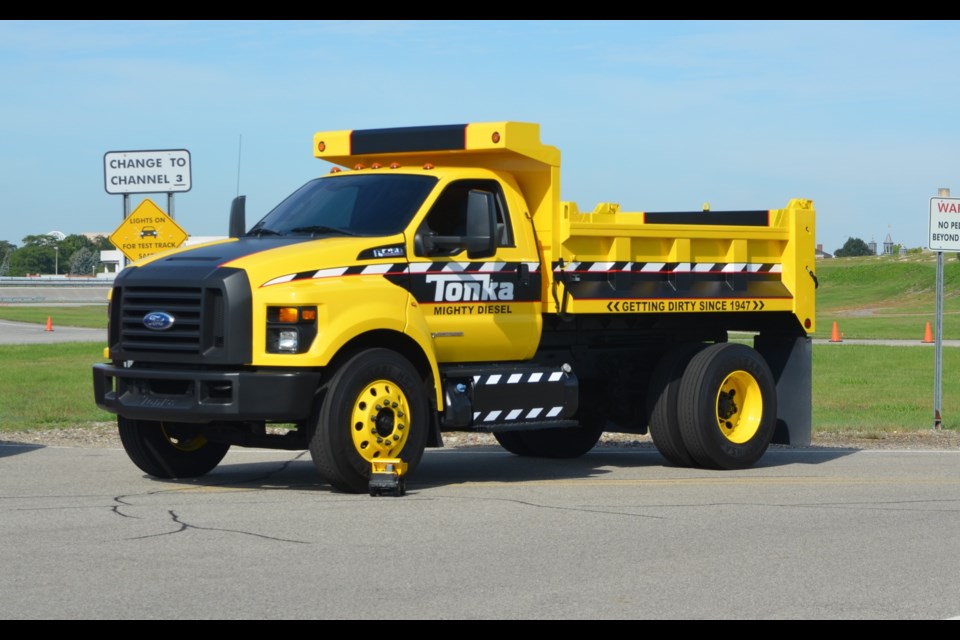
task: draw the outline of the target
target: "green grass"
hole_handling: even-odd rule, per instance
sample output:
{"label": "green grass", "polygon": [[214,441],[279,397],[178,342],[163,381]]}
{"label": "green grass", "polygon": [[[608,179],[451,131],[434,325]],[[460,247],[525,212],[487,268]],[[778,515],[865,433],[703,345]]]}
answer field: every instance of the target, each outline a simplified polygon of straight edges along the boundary
{"label": "green grass", "polygon": [[[874,433],[931,429],[934,423],[934,351],[931,347],[922,348],[857,345],[820,345],[813,347],[813,416],[814,432],[855,432]],[[942,379],[942,425],[944,429],[960,429],[960,376],[947,374],[960,370],[960,348],[943,348]]]}
{"label": "green grass", "polygon": [[[838,329],[845,339],[892,339],[923,340],[926,322],[934,329],[936,320],[936,254],[914,254],[903,257],[885,256],[818,260],[816,270],[820,285],[817,291],[817,337],[831,337],[833,321],[838,323]],[[943,338],[960,340],[960,261],[946,253],[944,263]]]}
{"label": "green grass", "polygon": [[66,326],[90,328],[107,328],[107,308],[105,304],[99,305],[63,306],[38,306],[22,305],[16,306],[0,305],[0,319],[13,321],[43,324],[50,318],[54,327],[61,326]]}
{"label": "green grass", "polygon": [[103,345],[98,343],[62,343],[47,345],[6,345],[0,346],[0,402],[0,413],[3,417],[0,431],[17,431],[80,426],[94,422],[113,421],[115,416],[99,409],[94,402],[91,367],[94,363],[102,362]]}

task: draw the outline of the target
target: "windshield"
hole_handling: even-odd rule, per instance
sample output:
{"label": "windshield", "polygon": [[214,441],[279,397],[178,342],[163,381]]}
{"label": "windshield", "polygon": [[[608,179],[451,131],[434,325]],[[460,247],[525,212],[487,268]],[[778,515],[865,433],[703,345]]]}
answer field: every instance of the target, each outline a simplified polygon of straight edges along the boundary
{"label": "windshield", "polygon": [[288,197],[249,230],[248,235],[324,235],[335,234],[369,236],[393,235],[402,231],[408,224],[438,180],[432,176],[366,173],[362,175],[350,174],[318,178],[306,184]]}

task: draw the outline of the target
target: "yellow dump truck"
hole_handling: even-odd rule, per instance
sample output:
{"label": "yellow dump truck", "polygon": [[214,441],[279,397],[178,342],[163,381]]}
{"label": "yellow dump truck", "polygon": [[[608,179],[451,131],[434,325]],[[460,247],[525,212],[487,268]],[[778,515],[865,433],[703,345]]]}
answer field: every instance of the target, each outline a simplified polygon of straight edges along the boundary
{"label": "yellow dump truck", "polygon": [[229,239],[166,252],[133,263],[117,276],[110,298],[107,362],[92,367],[96,404],[118,416],[119,435],[132,462],[148,475],[163,478],[197,477],[214,469],[233,445],[310,451],[319,476],[339,491],[366,493],[374,460],[402,459],[412,477],[427,447],[442,447],[445,433],[490,432],[506,450],[519,456],[573,458],[592,450],[604,432],[649,435],[668,464],[724,470],[747,468],[759,460],[772,442],[805,446],[811,439],[811,340],[815,319],[815,212],[811,200],[791,199],[782,210],[625,212],[615,203],[600,203],[589,213],[560,198],[560,150],[542,143],[537,123],[497,122],[315,133],[313,155],[333,165],[331,171],[301,187],[248,229],[242,196],[232,203]]}

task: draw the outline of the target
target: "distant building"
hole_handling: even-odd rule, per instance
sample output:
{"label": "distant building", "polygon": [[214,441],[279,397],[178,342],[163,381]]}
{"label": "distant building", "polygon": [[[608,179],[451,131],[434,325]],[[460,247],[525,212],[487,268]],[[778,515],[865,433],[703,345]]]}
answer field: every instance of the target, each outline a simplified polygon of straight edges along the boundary
{"label": "distant building", "polygon": [[816,259],[833,258],[833,255],[824,251],[822,244],[817,244],[815,254]]}
{"label": "distant building", "polygon": [[871,240],[867,245],[870,251],[871,256],[872,255],[877,255],[877,244],[872,238]]}
{"label": "distant building", "polygon": [[883,255],[893,255],[893,242],[891,237],[889,233],[888,233],[884,242]]}

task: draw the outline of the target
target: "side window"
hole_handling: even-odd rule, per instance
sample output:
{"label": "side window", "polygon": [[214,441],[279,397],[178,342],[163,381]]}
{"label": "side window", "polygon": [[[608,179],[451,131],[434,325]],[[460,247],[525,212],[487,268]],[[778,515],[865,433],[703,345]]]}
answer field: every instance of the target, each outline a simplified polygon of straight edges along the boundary
{"label": "side window", "polygon": [[[422,234],[441,236],[462,236],[466,234],[466,218],[468,194],[472,190],[477,189],[494,193],[496,202],[497,230],[497,247],[514,247],[514,241],[502,189],[496,180],[461,180],[449,184],[431,208],[418,232],[418,236]],[[423,254],[418,249],[417,254]]]}

